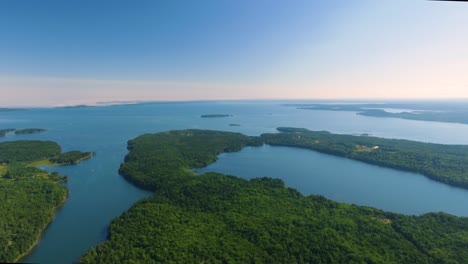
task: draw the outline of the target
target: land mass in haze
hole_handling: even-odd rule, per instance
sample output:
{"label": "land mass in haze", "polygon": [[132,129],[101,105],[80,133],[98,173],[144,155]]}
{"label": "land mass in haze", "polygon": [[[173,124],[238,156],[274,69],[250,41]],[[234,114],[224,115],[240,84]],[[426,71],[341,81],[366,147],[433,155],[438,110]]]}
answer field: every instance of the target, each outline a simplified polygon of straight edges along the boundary
{"label": "land mass in haze", "polygon": [[[339,111],[346,111],[357,112],[358,115],[376,117],[399,118],[403,119],[440,122],[468,124],[468,108],[465,104],[461,105],[455,103],[451,104],[431,103],[409,103],[405,104],[401,103],[389,103],[387,104],[289,104],[286,106],[294,106],[299,108],[297,109],[312,110]],[[385,108],[405,109],[397,113],[385,111]],[[411,111],[405,110],[407,109],[411,109]]]}
{"label": "land mass in haze", "polygon": [[68,195],[67,189],[62,183],[68,179],[55,172],[51,173],[35,167],[36,164],[46,161],[52,164],[50,160],[64,156],[69,160],[78,161],[79,157],[83,157],[84,153],[79,152],[71,157],[66,153],[61,154],[61,148],[57,143],[49,141],[36,141],[22,140],[4,142],[0,143],[0,258],[0,262],[12,262],[17,261],[31,250],[37,243],[42,232],[53,219],[55,210],[64,203]]}
{"label": "land mass in haze", "polygon": [[219,118],[230,117],[233,115],[227,114],[204,114],[206,115],[201,115],[201,118]]}
{"label": "land mass in haze", "polygon": [[0,129],[0,137],[2,137],[8,134],[9,133],[13,133],[16,135],[28,134],[32,134],[44,132],[46,131],[46,129],[36,128],[17,129],[12,128],[9,128],[5,129]]}
{"label": "land mass in haze", "polygon": [[[91,250],[81,258],[80,263],[107,263],[130,262],[161,263],[169,262],[214,263],[444,263],[463,263],[468,257],[468,219],[441,213],[432,213],[419,216],[409,216],[381,211],[377,209],[334,202],[321,196],[304,196],[294,189],[286,187],[281,180],[266,178],[247,180],[215,173],[197,175],[190,169],[203,167],[215,161],[219,153],[237,151],[246,146],[256,146],[264,143],[289,142],[289,138],[296,138],[311,131],[283,129],[283,133],[264,135],[260,137],[249,137],[238,133],[200,130],[185,130],[143,135],[128,142],[129,152],[120,168],[120,173],[131,182],[143,188],[156,192],[155,196],[140,201],[110,225],[108,240]],[[370,153],[376,150],[375,146],[360,145],[359,151]],[[296,147],[308,147],[308,143],[297,142]]]}

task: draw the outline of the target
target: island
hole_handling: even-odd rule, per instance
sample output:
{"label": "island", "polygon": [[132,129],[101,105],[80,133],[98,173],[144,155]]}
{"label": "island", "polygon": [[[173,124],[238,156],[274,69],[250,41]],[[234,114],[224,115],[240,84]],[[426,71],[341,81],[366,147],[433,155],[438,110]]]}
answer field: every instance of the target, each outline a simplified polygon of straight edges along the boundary
{"label": "island", "polygon": [[218,118],[231,117],[234,115],[226,114],[204,114],[206,115],[201,115],[201,118]]}
{"label": "island", "polygon": [[0,129],[0,137],[6,136],[8,133],[12,133],[16,130],[15,129],[9,128],[5,129]]}
{"label": "island", "polygon": [[16,135],[29,134],[41,133],[46,131],[46,129],[36,128],[29,128],[25,129],[19,129],[15,131],[15,133]]}
{"label": "island", "polygon": [[[80,259],[79,263],[113,263],[126,262],[155,263],[381,263],[464,263],[468,257],[468,218],[458,217],[442,213],[431,213],[418,216],[410,216],[388,212],[368,207],[335,202],[318,195],[304,196],[296,190],[288,187],[279,179],[261,178],[246,180],[237,177],[214,173],[197,174],[191,169],[203,167],[215,161],[220,153],[238,151],[247,146],[258,146],[265,143],[309,148],[309,144],[320,144],[320,140],[311,138],[301,142],[301,137],[312,131],[298,129],[282,128],[280,133],[251,137],[238,133],[203,130],[181,130],[142,135],[128,142],[129,152],[119,170],[120,174],[133,184],[158,194],[137,203],[129,210],[111,223],[107,240],[89,251]],[[372,144],[366,146],[364,141],[358,148],[350,143],[352,150],[364,153],[376,153],[387,146]],[[342,142],[334,144],[336,154],[349,147]]]}
{"label": "island", "polygon": [[10,128],[6,128],[8,129],[0,129],[0,137],[6,136],[7,134],[12,133],[16,135],[30,134],[41,133],[46,131],[46,129],[36,128],[18,129]]}
{"label": "island", "polygon": [[229,126],[241,126],[241,125],[236,123],[233,123],[229,124]]}
{"label": "island", "polygon": [[[38,163],[48,162],[54,164],[51,160],[62,155],[61,148],[57,143],[50,141],[17,140],[0,143],[0,258],[0,262],[16,262],[31,251],[38,242],[41,234],[54,217],[55,210],[63,204],[68,196],[68,190],[62,183],[67,181],[66,177],[54,172],[50,173],[36,167]],[[77,158],[84,155],[76,155]]]}

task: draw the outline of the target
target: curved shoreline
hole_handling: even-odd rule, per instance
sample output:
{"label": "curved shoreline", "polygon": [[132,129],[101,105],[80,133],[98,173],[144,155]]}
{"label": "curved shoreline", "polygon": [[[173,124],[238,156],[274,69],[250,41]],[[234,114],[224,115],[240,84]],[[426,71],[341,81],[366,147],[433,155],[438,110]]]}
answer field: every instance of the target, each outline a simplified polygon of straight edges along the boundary
{"label": "curved shoreline", "polygon": [[52,219],[47,223],[45,225],[40,231],[35,241],[27,251],[23,253],[14,260],[13,263],[17,263],[24,258],[31,254],[32,252],[36,247],[39,243],[44,232],[50,224],[55,219],[55,215],[56,211],[62,207],[65,203],[68,198],[68,188],[67,190],[67,194],[63,199],[60,204],[56,206],[51,209],[53,216],[52,214]]}

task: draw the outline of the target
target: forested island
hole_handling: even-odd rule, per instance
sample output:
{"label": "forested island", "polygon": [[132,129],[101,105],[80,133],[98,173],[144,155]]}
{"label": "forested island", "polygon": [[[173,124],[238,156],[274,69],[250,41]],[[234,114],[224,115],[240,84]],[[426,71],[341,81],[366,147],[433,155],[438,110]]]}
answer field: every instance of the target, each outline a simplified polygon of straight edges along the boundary
{"label": "forested island", "polygon": [[16,135],[32,134],[41,133],[46,131],[46,129],[36,128],[17,129],[11,128],[7,128],[9,129],[0,129],[0,137],[4,136],[9,133],[13,133]]}
{"label": "forested island", "polygon": [[68,189],[62,183],[68,179],[64,176],[60,176],[57,172],[49,173],[44,170],[34,167],[35,164],[62,156],[61,148],[57,143],[49,141],[39,141],[21,140],[0,143],[0,258],[0,262],[12,262],[17,261],[31,250],[38,241],[41,233],[52,220],[56,209],[64,203],[68,195]]}
{"label": "forested island", "polygon": [[[292,146],[309,148],[310,141],[321,140],[309,138],[302,143],[289,140],[314,132],[284,128],[282,133],[250,137],[238,133],[200,130],[185,130],[143,135],[128,142],[129,152],[119,171],[130,182],[158,194],[139,202],[110,225],[108,240],[92,249],[80,259],[80,263],[116,263],[123,262],[162,263],[171,262],[188,263],[464,263],[468,257],[468,218],[457,217],[442,213],[432,213],[419,216],[409,216],[387,212],[369,207],[338,203],[316,195],[304,196],[294,189],[286,187],[281,180],[266,178],[247,180],[215,173],[197,175],[190,169],[203,167],[215,161],[219,153],[237,151],[246,146],[257,146],[265,143],[278,144],[282,142]],[[374,145],[361,144],[358,151],[371,153],[379,149]]]}
{"label": "forested island", "polygon": [[201,115],[201,118],[217,118],[230,117],[233,115],[227,114],[204,114],[206,115]]}
{"label": "forested island", "polygon": [[[391,103],[389,104],[290,104],[286,106],[294,106],[299,109],[310,110],[341,111],[347,111],[356,112],[358,115],[376,117],[397,118],[413,120],[428,121],[468,124],[468,107],[453,107],[453,105],[448,106],[444,104],[431,104],[427,103],[423,104],[403,104]],[[407,109],[412,109],[412,111],[403,110],[396,113],[385,111],[384,108]]]}

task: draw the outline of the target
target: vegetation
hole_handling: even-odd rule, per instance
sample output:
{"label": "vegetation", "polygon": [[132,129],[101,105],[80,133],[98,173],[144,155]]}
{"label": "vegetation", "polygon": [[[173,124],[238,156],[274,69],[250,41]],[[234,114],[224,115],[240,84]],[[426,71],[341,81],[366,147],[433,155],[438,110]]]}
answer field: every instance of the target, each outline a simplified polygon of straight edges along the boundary
{"label": "vegetation", "polygon": [[305,129],[289,128],[277,128],[282,133],[266,134],[261,135],[266,144],[275,145],[288,146],[306,148],[326,153],[345,157],[358,160],[369,163],[392,168],[420,173],[432,179],[459,187],[468,188],[468,146],[464,145],[446,145],[426,143],[406,140],[377,138],[378,137],[332,134],[325,131],[310,131]]}
{"label": "vegetation", "polygon": [[[433,213],[420,216],[406,216],[382,211],[377,209],[334,202],[320,196],[305,197],[295,190],[287,187],[279,179],[261,178],[248,181],[235,177],[212,173],[196,175],[189,168],[204,166],[215,161],[216,155],[223,151],[236,151],[247,145],[259,145],[264,140],[272,140],[272,136],[267,135],[260,138],[249,137],[234,133],[199,130],[184,130],[141,136],[129,142],[128,147],[130,151],[120,169],[126,178],[144,188],[155,191],[157,195],[140,201],[110,225],[108,240],[90,251],[80,259],[81,263],[297,263],[464,263],[468,257],[468,219],[440,213]],[[311,132],[298,130],[279,134],[278,139],[282,139],[285,135]],[[367,148],[362,148],[364,154],[369,152]]]}
{"label": "vegetation", "polygon": [[202,118],[217,118],[230,117],[233,115],[225,114],[204,114],[206,115],[201,115]]}
{"label": "vegetation", "polygon": [[25,162],[29,162],[46,158],[51,158],[61,153],[61,147],[57,143],[50,141],[40,141],[22,140],[17,141],[12,141],[4,142],[0,143],[0,163]]}
{"label": "vegetation", "polygon": [[44,132],[46,131],[46,129],[36,128],[28,128],[26,129],[20,129],[15,131],[15,134],[19,135],[24,134],[32,134]]}
{"label": "vegetation", "polygon": [[68,152],[62,153],[51,158],[50,157],[50,162],[63,165],[72,164],[76,164],[82,161],[90,158],[94,156],[96,154],[93,152],[88,152],[74,151],[70,151]]}
{"label": "vegetation", "polygon": [[233,123],[229,124],[229,126],[241,126],[241,125],[236,123]]}
{"label": "vegetation", "polygon": [[74,151],[61,154],[61,148],[57,143],[49,141],[30,141],[22,140],[0,143],[0,258],[0,262],[11,262],[16,261],[33,247],[38,240],[40,235],[47,225],[52,221],[55,209],[64,202],[68,194],[68,189],[60,183],[68,179],[55,172],[51,173],[32,166],[39,161],[46,161],[64,156],[73,161],[84,153]]}

